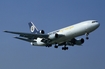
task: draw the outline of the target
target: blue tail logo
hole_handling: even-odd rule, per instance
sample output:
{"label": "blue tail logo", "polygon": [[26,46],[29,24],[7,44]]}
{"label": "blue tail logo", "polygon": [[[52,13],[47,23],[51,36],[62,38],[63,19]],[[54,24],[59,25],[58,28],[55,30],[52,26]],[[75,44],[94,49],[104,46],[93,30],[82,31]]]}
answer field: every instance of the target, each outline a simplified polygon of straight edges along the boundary
{"label": "blue tail logo", "polygon": [[34,22],[30,22],[29,25],[31,33],[33,33],[38,34],[38,30],[34,24],[32,23]]}

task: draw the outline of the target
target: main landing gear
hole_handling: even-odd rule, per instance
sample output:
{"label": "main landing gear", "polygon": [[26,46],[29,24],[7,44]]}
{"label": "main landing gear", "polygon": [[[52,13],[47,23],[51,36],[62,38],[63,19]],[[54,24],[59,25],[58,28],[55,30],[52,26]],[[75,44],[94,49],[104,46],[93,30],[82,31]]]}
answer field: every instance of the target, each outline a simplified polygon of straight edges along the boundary
{"label": "main landing gear", "polygon": [[58,48],[58,46],[56,42],[54,48]]}
{"label": "main landing gear", "polygon": [[[62,50],[68,50],[68,46],[67,48],[65,43],[63,48],[62,46]],[[58,48],[58,46],[59,45],[55,44],[54,48]]]}
{"label": "main landing gear", "polygon": [[62,50],[68,50],[68,47],[62,47]]}
{"label": "main landing gear", "polygon": [[66,42],[63,48],[62,46],[62,50],[68,50],[68,47],[66,47]]}
{"label": "main landing gear", "polygon": [[59,47],[55,45],[54,48],[58,48]]}

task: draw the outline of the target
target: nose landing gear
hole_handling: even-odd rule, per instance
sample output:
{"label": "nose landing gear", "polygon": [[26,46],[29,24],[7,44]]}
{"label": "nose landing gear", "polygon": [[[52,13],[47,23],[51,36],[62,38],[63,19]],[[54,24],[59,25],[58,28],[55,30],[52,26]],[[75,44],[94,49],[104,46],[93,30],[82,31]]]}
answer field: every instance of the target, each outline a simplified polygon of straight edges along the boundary
{"label": "nose landing gear", "polygon": [[87,41],[89,39],[88,35],[90,34],[88,33],[85,34],[86,36]]}

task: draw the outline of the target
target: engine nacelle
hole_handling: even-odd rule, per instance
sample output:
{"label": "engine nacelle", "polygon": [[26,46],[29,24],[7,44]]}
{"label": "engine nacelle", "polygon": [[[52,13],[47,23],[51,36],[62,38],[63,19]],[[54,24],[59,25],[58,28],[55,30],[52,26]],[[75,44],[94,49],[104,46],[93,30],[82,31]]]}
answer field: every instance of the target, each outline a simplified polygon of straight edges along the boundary
{"label": "engine nacelle", "polygon": [[37,44],[40,45],[44,45],[45,43],[41,41],[43,39],[41,38],[37,38]]}
{"label": "engine nacelle", "polygon": [[82,37],[81,39],[77,39],[75,42],[76,45],[80,45],[84,43],[84,39]]}
{"label": "engine nacelle", "polygon": [[35,46],[39,45],[37,46],[42,46],[46,44],[40,40],[42,40],[42,38],[37,38],[35,42],[31,42],[31,45]]}
{"label": "engine nacelle", "polygon": [[51,34],[51,36],[50,34],[48,38],[50,39],[54,39],[58,38],[58,34]]}
{"label": "engine nacelle", "polygon": [[83,38],[79,39],[77,39],[73,38],[69,43],[68,41],[68,45],[72,45],[72,46],[76,45],[80,45],[84,43],[84,39]]}
{"label": "engine nacelle", "polygon": [[45,34],[44,30],[40,30],[39,33],[41,34]]}

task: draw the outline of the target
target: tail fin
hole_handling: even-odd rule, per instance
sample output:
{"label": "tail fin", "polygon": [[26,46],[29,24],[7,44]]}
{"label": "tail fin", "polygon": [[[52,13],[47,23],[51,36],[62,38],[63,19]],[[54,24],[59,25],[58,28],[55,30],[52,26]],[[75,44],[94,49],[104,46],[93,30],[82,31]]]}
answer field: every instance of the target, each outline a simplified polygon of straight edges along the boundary
{"label": "tail fin", "polygon": [[38,34],[38,30],[34,24],[32,23],[34,22],[29,22],[29,26],[31,33],[33,33]]}

